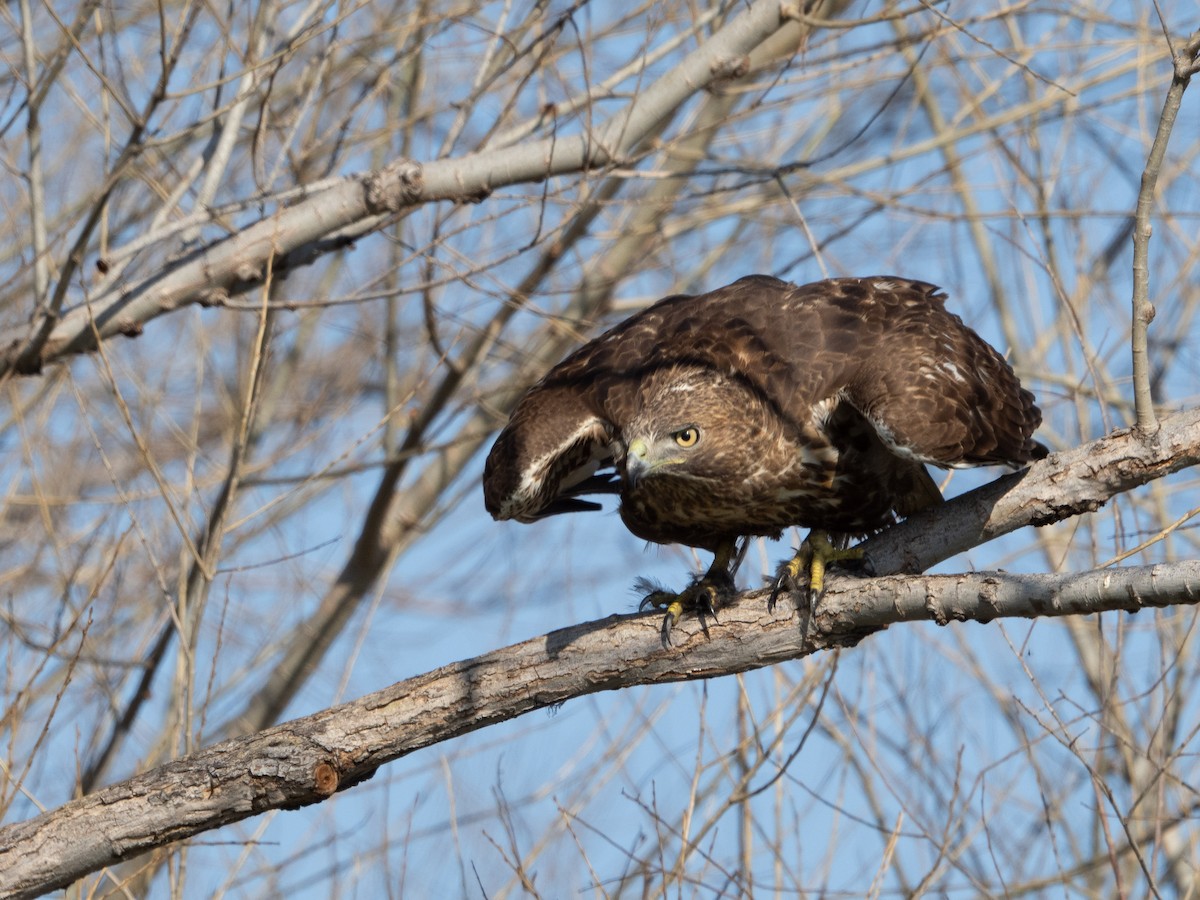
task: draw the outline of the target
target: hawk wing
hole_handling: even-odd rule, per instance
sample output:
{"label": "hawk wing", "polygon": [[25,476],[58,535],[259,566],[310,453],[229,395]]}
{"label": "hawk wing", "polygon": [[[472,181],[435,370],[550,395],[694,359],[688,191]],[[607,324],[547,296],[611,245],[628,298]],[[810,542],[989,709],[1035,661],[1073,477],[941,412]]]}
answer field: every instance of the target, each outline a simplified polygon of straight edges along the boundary
{"label": "hawk wing", "polygon": [[[806,391],[790,394],[792,413],[803,415],[804,408],[836,396],[851,404],[871,423],[886,446],[897,455],[946,468],[992,464],[1021,465],[1046,455],[1046,447],[1030,438],[1042,419],[1032,394],[1023,388],[1004,358],[944,306],[946,295],[932,284],[890,276],[835,279],[789,290],[783,302],[790,312],[786,339],[772,342],[772,348],[793,358],[796,373],[807,372]],[[788,390],[777,382],[771,390]]]}

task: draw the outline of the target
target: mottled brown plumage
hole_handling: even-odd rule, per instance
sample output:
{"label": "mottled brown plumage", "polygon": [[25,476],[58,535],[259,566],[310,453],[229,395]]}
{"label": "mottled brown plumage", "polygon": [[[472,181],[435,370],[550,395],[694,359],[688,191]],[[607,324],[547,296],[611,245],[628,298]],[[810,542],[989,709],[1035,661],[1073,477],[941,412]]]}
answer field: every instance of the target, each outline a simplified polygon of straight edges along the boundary
{"label": "mottled brown plumage", "polygon": [[925,466],[1022,465],[1047,452],[1031,438],[1041,414],[1003,358],[943,306],[944,296],[933,285],[895,277],[841,278],[798,286],[765,276],[749,276],[705,295],[667,297],[568,355],[521,399],[488,456],[484,476],[485,503],[494,517],[529,522],[553,513],[600,508],[580,497],[596,493],[620,493],[622,521],[638,537],[661,543],[678,542],[724,554],[739,536],[776,535],[793,524],[845,535],[867,534],[942,499]]}

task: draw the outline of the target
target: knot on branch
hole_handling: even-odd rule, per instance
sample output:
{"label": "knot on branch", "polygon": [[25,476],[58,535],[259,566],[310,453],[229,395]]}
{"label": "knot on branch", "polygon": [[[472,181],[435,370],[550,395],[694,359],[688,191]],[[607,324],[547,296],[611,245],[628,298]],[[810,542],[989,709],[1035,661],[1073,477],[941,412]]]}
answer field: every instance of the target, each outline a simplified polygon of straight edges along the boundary
{"label": "knot on branch", "polygon": [[230,293],[228,289],[217,286],[201,292],[196,302],[203,308],[223,307],[230,301]]}
{"label": "knot on branch", "polygon": [[314,789],[318,795],[327,797],[336,792],[340,783],[340,776],[335,766],[328,762],[321,762],[315,767],[313,775]]}
{"label": "knot on branch", "polygon": [[714,60],[710,67],[710,71],[714,83],[736,79],[746,75],[750,68],[750,58],[744,54],[736,57],[720,57]]}
{"label": "knot on branch", "polygon": [[949,624],[950,618],[943,609],[937,598],[931,591],[927,591],[924,604],[927,615],[938,625],[943,627]]}
{"label": "knot on branch", "polygon": [[779,5],[780,16],[783,21],[804,21],[804,13],[801,9],[799,4],[795,2],[788,2],[785,0]]}
{"label": "knot on branch", "polygon": [[1191,35],[1183,48],[1174,55],[1173,62],[1176,79],[1185,82],[1193,75],[1200,71],[1200,30]]}
{"label": "knot on branch", "polygon": [[405,159],[400,159],[375,172],[368,174],[363,180],[365,204],[369,212],[373,214],[398,211],[417,202],[421,197],[423,190],[423,171],[419,163]]}
{"label": "knot on branch", "polygon": [[143,335],[143,324],[137,320],[122,318],[116,322],[116,332],[123,336],[133,338]]}

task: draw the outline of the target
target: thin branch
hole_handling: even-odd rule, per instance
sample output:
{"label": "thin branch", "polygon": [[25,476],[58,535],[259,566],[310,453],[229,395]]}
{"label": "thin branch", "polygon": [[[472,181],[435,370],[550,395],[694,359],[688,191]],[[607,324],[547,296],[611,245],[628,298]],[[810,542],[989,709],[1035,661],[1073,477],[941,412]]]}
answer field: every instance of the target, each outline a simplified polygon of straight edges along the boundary
{"label": "thin branch", "polygon": [[42,160],[42,134],[39,122],[40,105],[33,100],[40,89],[35,51],[36,44],[33,32],[32,14],[28,0],[20,0],[21,32],[27,90],[27,115],[26,132],[28,144],[28,184],[30,207],[30,234],[34,258],[34,297],[36,311],[40,313],[47,296],[49,284],[48,246],[46,231],[44,179]]}
{"label": "thin branch", "polygon": [[1142,176],[1135,212],[1131,348],[1132,354],[1132,371],[1137,430],[1144,435],[1153,434],[1157,427],[1150,384],[1150,365],[1147,346],[1148,325],[1155,315],[1155,310],[1149,299],[1149,243],[1152,232],[1151,216],[1156,186],[1169,139],[1180,108],[1183,95],[1197,66],[1197,55],[1200,51],[1200,30],[1191,36],[1184,50],[1173,57],[1173,73],[1156,132]]}
{"label": "thin branch", "polygon": [[[375,172],[341,180],[333,186],[278,212],[211,246],[184,255],[177,263],[134,284],[113,287],[87,304],[64,313],[56,325],[6,340],[0,354],[0,373],[35,374],[48,360],[95,350],[97,333],[103,340],[118,334],[137,335],[146,322],[186,305],[212,303],[261,284],[269,258],[278,276],[374,231],[408,208],[441,200],[479,200],[497,188],[620,163],[666,117],[709,84],[729,74],[731,61],[741,59],[785,23],[778,0],[758,0],[597,128],[590,132],[423,164],[401,159]],[[72,253],[84,253],[80,242]]]}

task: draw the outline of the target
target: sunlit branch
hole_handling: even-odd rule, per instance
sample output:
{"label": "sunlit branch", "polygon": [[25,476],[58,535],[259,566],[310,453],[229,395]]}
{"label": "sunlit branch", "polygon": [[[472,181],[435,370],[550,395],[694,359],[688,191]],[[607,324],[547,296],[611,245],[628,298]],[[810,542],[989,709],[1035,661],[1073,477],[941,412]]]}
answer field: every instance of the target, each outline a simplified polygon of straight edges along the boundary
{"label": "sunlit branch", "polygon": [[1152,232],[1151,217],[1156,186],[1170,136],[1180,108],[1183,95],[1197,64],[1197,54],[1200,50],[1200,32],[1196,32],[1173,60],[1172,78],[1159,120],[1157,130],[1142,175],[1135,213],[1131,347],[1133,384],[1137,430],[1145,435],[1152,435],[1158,427],[1151,394],[1147,336],[1149,323],[1155,317],[1155,310],[1150,301],[1149,243]]}

